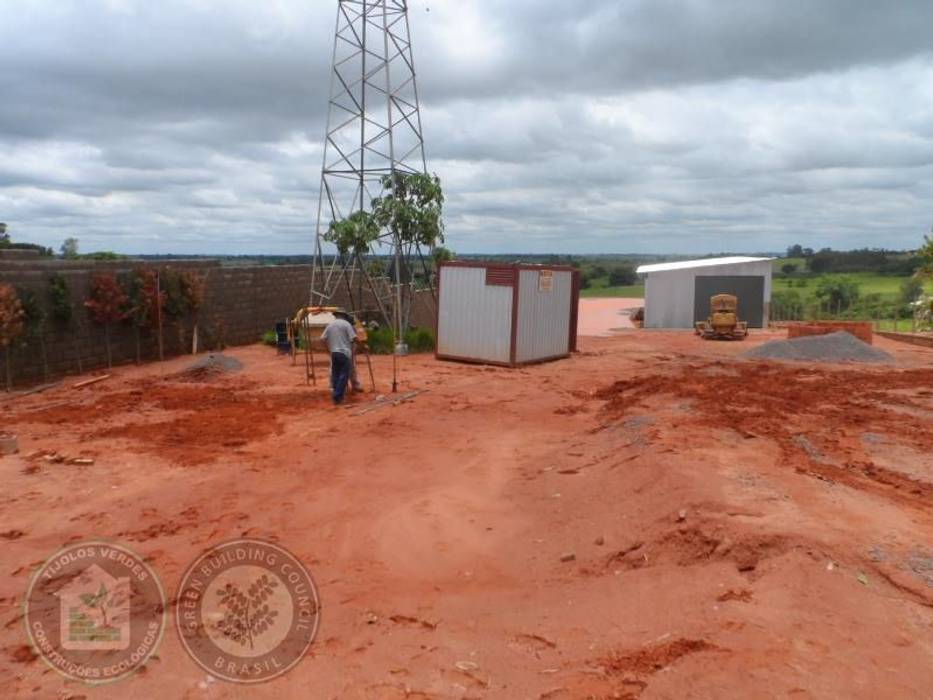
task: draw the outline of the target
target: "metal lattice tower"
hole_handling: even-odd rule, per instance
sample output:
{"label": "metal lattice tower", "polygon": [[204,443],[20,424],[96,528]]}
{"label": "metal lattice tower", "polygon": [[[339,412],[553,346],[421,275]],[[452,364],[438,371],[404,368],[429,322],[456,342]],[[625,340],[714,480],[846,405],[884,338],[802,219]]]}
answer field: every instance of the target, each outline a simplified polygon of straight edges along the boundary
{"label": "metal lattice tower", "polygon": [[[360,275],[353,284],[366,284],[386,320],[395,326],[408,317],[400,284],[391,284],[384,276],[377,279],[367,273],[363,259],[341,260],[325,253],[328,245],[323,239],[331,223],[360,210],[370,211],[371,201],[382,193],[381,178],[395,172],[426,173],[420,112],[410,34],[407,0],[338,0],[327,130],[325,140],[316,233],[315,260],[312,275],[311,305],[327,305],[342,285],[350,286],[352,277]],[[389,233],[384,231],[372,252],[392,258],[395,270],[406,269],[406,257],[412,255]]]}

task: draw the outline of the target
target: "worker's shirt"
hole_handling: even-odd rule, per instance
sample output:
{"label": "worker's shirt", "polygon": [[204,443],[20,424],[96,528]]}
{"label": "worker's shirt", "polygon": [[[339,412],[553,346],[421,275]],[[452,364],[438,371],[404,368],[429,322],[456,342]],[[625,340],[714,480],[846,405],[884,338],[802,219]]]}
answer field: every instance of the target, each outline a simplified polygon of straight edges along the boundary
{"label": "worker's shirt", "polygon": [[321,339],[326,341],[328,348],[331,353],[338,352],[352,358],[353,348],[353,343],[357,336],[354,327],[347,321],[343,319],[336,319],[328,324],[322,334]]}

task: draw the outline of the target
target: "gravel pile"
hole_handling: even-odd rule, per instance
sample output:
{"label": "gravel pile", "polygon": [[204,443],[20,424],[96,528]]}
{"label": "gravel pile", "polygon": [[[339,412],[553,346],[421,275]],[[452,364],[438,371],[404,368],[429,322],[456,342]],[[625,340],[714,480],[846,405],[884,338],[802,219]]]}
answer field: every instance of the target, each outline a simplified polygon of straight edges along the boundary
{"label": "gravel pile", "polygon": [[191,381],[202,381],[219,375],[240,372],[243,368],[242,362],[235,358],[226,356],[221,353],[211,353],[195,362],[178,374],[179,378]]}
{"label": "gravel pile", "polygon": [[803,337],[785,340],[770,341],[743,354],[745,358],[795,361],[888,363],[893,362],[893,356],[869,345],[845,331],[823,335]]}

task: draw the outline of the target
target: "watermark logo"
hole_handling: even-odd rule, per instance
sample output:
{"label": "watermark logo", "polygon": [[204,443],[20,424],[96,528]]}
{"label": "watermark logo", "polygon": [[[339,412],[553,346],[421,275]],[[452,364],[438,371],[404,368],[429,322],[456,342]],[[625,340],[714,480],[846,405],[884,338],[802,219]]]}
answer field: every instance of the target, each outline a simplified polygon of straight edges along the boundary
{"label": "watermark logo", "polygon": [[296,557],[278,545],[258,539],[241,539],[220,544],[205,552],[189,566],[183,576],[177,598],[176,621],[182,644],[194,661],[211,675],[227,681],[239,683],[261,683],[282,675],[299,663],[312,644],[319,624],[320,608],[318,593],[310,574]]}
{"label": "watermark logo", "polygon": [[165,599],[161,584],[155,573],[140,556],[120,545],[93,541],[73,544],[53,554],[33,576],[26,594],[24,617],[28,635],[38,654],[53,668],[69,678],[94,683],[110,682],[124,678],[142,666],[156,650],[165,628]]}

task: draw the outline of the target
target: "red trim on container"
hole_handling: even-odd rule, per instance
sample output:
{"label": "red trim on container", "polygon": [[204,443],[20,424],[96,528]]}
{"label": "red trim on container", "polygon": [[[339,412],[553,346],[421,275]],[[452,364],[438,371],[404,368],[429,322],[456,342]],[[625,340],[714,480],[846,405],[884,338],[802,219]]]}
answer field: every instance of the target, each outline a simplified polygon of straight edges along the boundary
{"label": "red trim on container", "polygon": [[572,277],[571,301],[570,316],[570,334],[568,348],[568,352],[577,352],[577,347],[578,328],[579,314],[580,288],[581,281],[580,274],[578,270],[573,272]]}
{"label": "red trim on container", "polygon": [[519,304],[519,294],[521,281],[518,265],[514,265],[513,270],[514,280],[512,306],[511,332],[510,345],[510,364],[515,367],[517,355],[517,343]]}
{"label": "red trim on container", "polygon": [[517,273],[514,267],[510,266],[490,266],[485,268],[485,284],[488,286],[512,286],[516,284]]}

